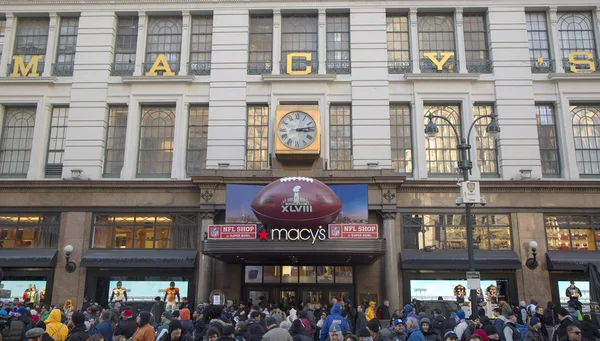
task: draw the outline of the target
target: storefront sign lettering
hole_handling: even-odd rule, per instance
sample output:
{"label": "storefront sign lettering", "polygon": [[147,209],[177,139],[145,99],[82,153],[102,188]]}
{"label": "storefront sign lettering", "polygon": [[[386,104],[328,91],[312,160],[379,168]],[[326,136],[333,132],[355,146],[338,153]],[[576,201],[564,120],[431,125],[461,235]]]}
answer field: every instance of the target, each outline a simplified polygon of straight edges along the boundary
{"label": "storefront sign lettering", "polygon": [[329,239],[378,239],[378,224],[329,224]]}
{"label": "storefront sign lettering", "polygon": [[175,74],[171,69],[167,60],[164,54],[160,54],[156,59],[152,67],[145,75],[148,76],[157,76],[159,71],[163,72],[162,76],[174,76]]}
{"label": "storefront sign lettering", "polygon": [[444,65],[449,59],[455,55],[455,53],[453,52],[442,52],[438,53],[443,57],[439,60],[437,58],[438,52],[427,52],[423,54],[425,55],[424,56],[430,59],[436,66],[438,71],[442,71]]}
{"label": "storefront sign lettering", "polygon": [[[592,53],[588,52],[572,52],[568,54],[568,59],[571,64],[570,68],[570,72],[575,73],[587,73],[596,72],[596,67],[594,62]],[[585,65],[588,67],[582,68],[578,68],[577,65]],[[584,57],[587,59],[576,59],[576,57]]]}
{"label": "storefront sign lettering", "polygon": [[208,229],[209,231],[208,235],[208,239],[257,239],[257,225],[253,224],[245,224],[243,225],[209,225]]}
{"label": "storefront sign lettering", "polygon": [[32,56],[30,60],[26,66],[25,65],[22,56],[13,56],[13,70],[9,77],[39,77],[37,70],[39,61],[42,56]]}
{"label": "storefront sign lettering", "polygon": [[287,59],[286,61],[287,69],[286,67],[287,74],[294,75],[303,75],[310,74],[312,71],[312,66],[308,63],[306,65],[304,70],[293,70],[293,58],[303,58],[307,61],[306,62],[310,62],[312,59],[312,53],[308,53],[296,52],[295,53],[291,53],[287,55]]}
{"label": "storefront sign lettering", "polygon": [[312,245],[318,240],[323,241],[327,238],[326,231],[321,225],[316,231],[311,229],[306,228],[302,229],[271,229],[271,240],[287,240],[296,241],[300,240],[305,241],[312,241]]}

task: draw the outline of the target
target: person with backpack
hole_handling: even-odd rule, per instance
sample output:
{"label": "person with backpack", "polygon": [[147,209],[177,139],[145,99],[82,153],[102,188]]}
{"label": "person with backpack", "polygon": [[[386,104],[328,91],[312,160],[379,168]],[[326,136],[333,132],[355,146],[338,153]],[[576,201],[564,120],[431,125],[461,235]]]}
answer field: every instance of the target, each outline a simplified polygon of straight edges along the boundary
{"label": "person with backpack", "polygon": [[454,331],[457,335],[458,339],[462,341],[468,340],[470,336],[475,330],[475,326],[473,322],[465,320],[465,314],[462,310],[456,314],[456,320],[457,324]]}
{"label": "person with backpack", "polygon": [[447,328],[447,322],[443,315],[441,313],[440,309],[435,308],[432,312],[433,317],[431,320],[431,325],[432,327],[440,337],[440,338],[443,337]]}
{"label": "person with backpack", "polygon": [[572,325],[577,324],[573,320],[569,313],[565,308],[561,308],[558,313],[558,318],[559,322],[554,328],[552,339],[552,341],[558,341],[562,339],[567,337],[567,328]]}
{"label": "person with backpack", "polygon": [[68,329],[66,325],[61,322],[61,311],[58,309],[53,309],[50,313],[49,317],[45,320],[46,328],[46,333],[56,341],[66,341],[68,334]]}
{"label": "person with backpack", "polygon": [[514,313],[510,313],[508,319],[505,324],[503,331],[505,341],[523,341],[521,334],[519,330],[516,325],[517,325],[517,315]]}

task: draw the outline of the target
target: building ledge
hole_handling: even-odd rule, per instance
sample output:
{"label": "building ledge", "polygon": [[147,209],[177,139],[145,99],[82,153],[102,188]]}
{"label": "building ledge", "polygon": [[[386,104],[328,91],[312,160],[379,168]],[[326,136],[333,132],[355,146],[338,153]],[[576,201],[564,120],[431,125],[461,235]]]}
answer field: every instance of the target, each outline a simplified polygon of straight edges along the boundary
{"label": "building ledge", "polygon": [[190,83],[194,81],[197,77],[190,75],[186,76],[128,76],[122,77],[123,83],[146,83],[150,82],[159,83],[166,82],[173,83]]}
{"label": "building ledge", "polygon": [[57,77],[49,76],[51,77],[0,77],[0,83],[12,83],[10,84],[20,83],[24,84],[31,83],[42,83],[51,84],[56,83],[57,79]]}
{"label": "building ledge", "polygon": [[336,74],[320,74],[298,75],[290,75],[284,74],[286,75],[263,75],[262,78],[264,81],[271,82],[291,82],[289,81],[297,82],[301,81],[308,82],[331,82],[336,80]]}
{"label": "building ledge", "polygon": [[600,78],[600,72],[597,72],[593,73],[552,73],[548,75],[549,80],[550,79],[567,80],[599,80]]}
{"label": "building ledge", "polygon": [[475,81],[479,80],[481,74],[467,73],[408,73],[404,77],[408,80],[427,80],[446,81],[460,80]]}

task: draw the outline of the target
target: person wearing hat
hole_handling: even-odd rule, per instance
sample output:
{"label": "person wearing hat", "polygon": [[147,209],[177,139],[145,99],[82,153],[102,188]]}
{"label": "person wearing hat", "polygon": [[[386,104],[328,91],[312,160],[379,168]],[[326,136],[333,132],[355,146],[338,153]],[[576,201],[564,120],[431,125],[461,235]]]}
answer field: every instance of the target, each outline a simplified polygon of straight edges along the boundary
{"label": "person wearing hat", "polygon": [[131,310],[127,309],[122,312],[122,318],[117,325],[115,332],[115,335],[123,335],[127,339],[131,338],[134,334],[138,326],[134,318],[133,319],[133,314]]}
{"label": "person wearing hat", "polygon": [[488,340],[497,341],[501,340],[500,339],[500,335],[497,329],[492,325],[487,325],[489,326],[484,327],[484,332],[486,333]]}
{"label": "person wearing hat", "polygon": [[72,316],[72,320],[74,327],[70,330],[66,340],[73,341],[86,341],[90,337],[89,333],[85,324],[85,317],[83,313],[79,311],[75,311]]}
{"label": "person wearing hat", "polygon": [[447,321],[442,314],[440,309],[438,308],[437,308],[432,311],[432,315],[433,317],[431,320],[432,324],[432,328],[436,331],[438,335],[442,338],[447,328]]}
{"label": "person wearing hat", "polygon": [[508,320],[505,324],[503,331],[505,341],[522,341],[522,338],[520,332],[516,326],[517,322],[517,316],[514,312],[510,312],[509,315]]}
{"label": "person wearing hat", "polygon": [[[17,318],[9,318],[8,321],[10,321],[8,331],[8,335],[4,337],[4,341],[23,341],[25,337],[27,331],[26,326],[24,322]],[[11,315],[5,311],[7,310],[0,310],[5,313],[3,316]]]}
{"label": "person wearing hat", "polygon": [[292,322],[292,326],[289,330],[289,332],[293,339],[297,341],[310,341],[311,339],[309,338],[305,328],[301,320],[297,319]]}
{"label": "person wearing hat", "polygon": [[50,313],[49,318],[45,321],[46,327],[46,332],[50,336],[56,341],[65,341],[68,335],[68,329],[66,325],[61,322],[61,310],[57,309],[53,309]]}
{"label": "person wearing hat", "polygon": [[223,334],[216,340],[219,341],[235,341],[235,329],[234,327],[230,325],[226,325],[223,329]]}
{"label": "person wearing hat", "polygon": [[164,335],[162,334],[168,333],[170,323],[172,319],[172,314],[170,311],[167,311],[163,312],[160,318],[160,323],[161,323],[157,329],[157,335],[156,340],[158,341]]}
{"label": "person wearing hat", "polygon": [[[289,325],[287,329],[283,327],[287,325],[287,321],[282,321],[280,325],[273,325],[273,322],[276,322],[275,318],[269,317],[266,321],[267,327],[269,328],[267,332],[262,336],[262,341],[293,341],[292,337],[288,331]],[[250,341],[250,338],[246,338],[246,341]],[[238,323],[244,323],[240,322]]]}
{"label": "person wearing hat", "polygon": [[359,341],[363,341],[369,339],[373,340],[372,339],[369,331],[366,327],[358,330],[357,331],[357,335],[359,339]]}
{"label": "person wearing hat", "polygon": [[451,331],[446,332],[444,336],[444,341],[458,341],[458,337],[457,335],[454,331],[450,330]]}
{"label": "person wearing hat", "polygon": [[539,318],[535,317],[531,317],[530,319],[528,328],[524,338],[524,341],[548,341],[542,333],[542,324]]}
{"label": "person wearing hat", "polygon": [[426,341],[441,341],[441,338],[433,328],[432,328],[430,320],[427,318],[423,318],[420,320],[421,332],[422,332],[424,336]]}
{"label": "person wearing hat", "polygon": [[343,335],[339,324],[338,324],[335,323],[330,326],[328,334],[329,336],[329,341],[343,341]]}
{"label": "person wearing hat", "polygon": [[371,301],[369,302],[369,306],[366,310],[366,321],[368,322],[376,316],[375,305],[376,307],[376,303],[375,301]]}
{"label": "person wearing hat", "polygon": [[[157,338],[157,341],[180,341],[182,340],[191,341],[191,337],[187,335],[187,339],[184,337],[181,324],[181,321],[177,320],[173,320],[168,324],[168,329]],[[164,312],[163,315],[164,317]]]}
{"label": "person wearing hat", "polygon": [[556,328],[554,333],[552,337],[552,341],[557,341],[567,337],[567,329],[569,326],[574,324],[573,320],[566,308],[560,308],[558,312],[558,328]]}
{"label": "person wearing hat", "polygon": [[408,304],[404,306],[404,319],[405,321],[410,317],[416,318],[418,322],[420,319],[420,317],[415,313],[413,305],[409,304]]}
{"label": "person wearing hat", "polygon": [[[468,329],[469,325],[467,321],[465,319],[465,314],[463,311],[459,311],[456,315],[456,326],[454,330],[461,341],[463,338],[463,334]],[[470,332],[469,334],[463,339],[468,339],[469,335],[470,337]],[[474,331],[475,327],[471,329]]]}
{"label": "person wearing hat", "polygon": [[392,341],[405,341],[406,337],[403,321],[400,318],[396,319],[392,322],[392,326],[388,328],[384,328],[380,330],[381,333]]}
{"label": "person wearing hat", "polygon": [[409,317],[406,322],[406,326],[408,337],[407,341],[425,341],[425,338],[423,334],[420,329],[419,322],[416,318],[412,317]]}
{"label": "person wearing hat", "polygon": [[340,324],[340,328],[343,334],[344,333],[349,331],[349,325],[341,314],[342,314],[341,307],[338,303],[332,306],[330,315],[326,317],[323,323],[320,334],[320,341],[326,341],[328,337],[328,333],[330,328],[332,324]]}
{"label": "person wearing hat", "polygon": [[204,336],[205,333],[207,329],[206,323],[204,317],[204,310],[201,308],[197,308],[194,312],[192,316],[193,320],[194,330],[194,340],[201,340]]}
{"label": "person wearing hat", "polygon": [[45,333],[45,330],[41,328],[33,328],[26,332],[25,337],[26,337],[28,341],[41,341],[42,337]]}

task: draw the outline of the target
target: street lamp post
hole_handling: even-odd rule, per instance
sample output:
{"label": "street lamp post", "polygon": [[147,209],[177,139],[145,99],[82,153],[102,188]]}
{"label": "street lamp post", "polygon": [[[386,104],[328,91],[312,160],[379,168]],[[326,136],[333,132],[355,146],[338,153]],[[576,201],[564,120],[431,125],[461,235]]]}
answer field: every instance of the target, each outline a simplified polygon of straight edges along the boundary
{"label": "street lamp post", "polygon": [[[496,136],[500,131],[500,127],[496,121],[497,115],[494,113],[477,117],[470,126],[466,139],[463,137],[462,132],[459,132],[449,119],[443,116],[435,115],[430,112],[426,117],[430,120],[425,128],[425,134],[431,138],[435,137],[439,131],[438,127],[432,120],[439,119],[446,121],[453,130],[457,140],[457,147],[459,154],[458,166],[462,173],[464,182],[469,181],[469,174],[472,168],[472,163],[468,157],[471,147],[468,143],[473,128],[478,121],[485,118],[492,119],[486,128],[486,133],[492,136]],[[474,251],[473,242],[473,227],[471,209],[474,203],[461,202],[465,205],[465,220],[467,236],[468,267],[470,271],[475,271]],[[477,293],[476,289],[471,289],[469,294],[471,303],[471,314],[476,314],[477,300]]]}

